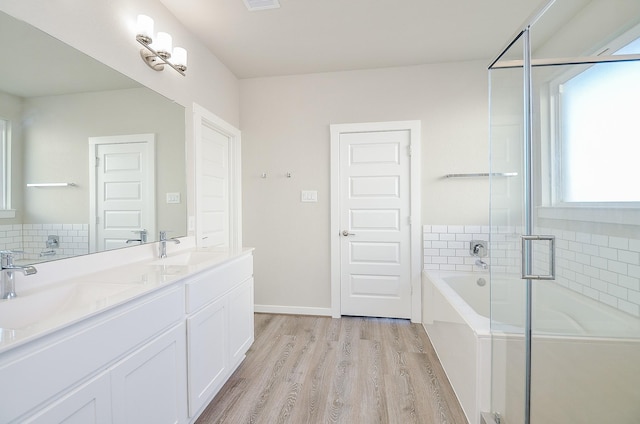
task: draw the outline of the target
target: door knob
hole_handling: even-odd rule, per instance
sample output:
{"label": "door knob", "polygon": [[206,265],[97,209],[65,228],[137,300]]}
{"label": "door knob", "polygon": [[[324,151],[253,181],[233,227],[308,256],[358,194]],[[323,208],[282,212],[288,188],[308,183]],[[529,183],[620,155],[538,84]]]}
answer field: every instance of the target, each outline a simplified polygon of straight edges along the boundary
{"label": "door knob", "polygon": [[356,233],[351,233],[347,230],[343,230],[341,234],[346,237],[347,236],[354,236],[355,234]]}

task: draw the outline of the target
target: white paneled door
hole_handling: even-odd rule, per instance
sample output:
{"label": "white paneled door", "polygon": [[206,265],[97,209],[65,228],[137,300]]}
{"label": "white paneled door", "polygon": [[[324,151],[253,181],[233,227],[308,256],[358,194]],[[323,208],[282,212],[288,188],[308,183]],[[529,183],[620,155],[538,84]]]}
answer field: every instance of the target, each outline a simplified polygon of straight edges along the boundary
{"label": "white paneled door", "polygon": [[340,205],[340,269],[341,315],[348,315],[411,318],[412,306],[411,275],[410,156],[411,130],[380,131],[341,133],[339,141],[340,163],[339,167]]}
{"label": "white paneled door", "polygon": [[230,239],[229,235],[230,225],[230,200],[229,196],[230,186],[229,148],[230,141],[228,135],[207,126],[202,126],[201,148],[199,160],[202,164],[200,193],[201,197],[201,236],[206,238],[206,246],[229,247]]}
{"label": "white paneled door", "polygon": [[196,182],[195,187],[196,213],[196,236],[198,246],[204,247],[211,246],[237,248],[242,245],[241,217],[241,135],[239,130],[200,106],[194,104],[194,158]]}
{"label": "white paneled door", "polygon": [[149,235],[148,241],[152,241],[155,233],[155,184],[154,179],[155,157],[155,134],[140,134],[121,136],[93,137],[89,140],[91,147],[91,158],[95,165],[91,183],[91,211],[93,223],[90,234],[90,243],[91,251],[100,251],[127,246],[126,241],[140,238],[139,231],[146,230]]}

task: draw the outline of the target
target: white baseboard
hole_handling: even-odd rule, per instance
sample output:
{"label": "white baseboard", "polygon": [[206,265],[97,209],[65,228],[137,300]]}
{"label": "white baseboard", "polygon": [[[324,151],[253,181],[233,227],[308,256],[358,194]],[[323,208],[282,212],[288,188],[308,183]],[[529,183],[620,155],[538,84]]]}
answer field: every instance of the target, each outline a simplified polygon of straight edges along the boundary
{"label": "white baseboard", "polygon": [[271,305],[254,305],[254,311],[260,313],[287,314],[300,315],[304,315],[331,316],[332,314],[331,308],[324,308],[302,307],[289,306]]}

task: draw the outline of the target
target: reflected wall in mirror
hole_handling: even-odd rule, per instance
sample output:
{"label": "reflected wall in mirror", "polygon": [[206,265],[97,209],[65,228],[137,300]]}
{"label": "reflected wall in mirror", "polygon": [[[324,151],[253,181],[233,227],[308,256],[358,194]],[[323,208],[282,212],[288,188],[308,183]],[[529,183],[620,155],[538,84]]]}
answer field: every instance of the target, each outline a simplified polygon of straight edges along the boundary
{"label": "reflected wall in mirror", "polygon": [[[156,241],[158,230],[169,230],[172,237],[187,234],[185,151],[185,113],[184,108],[43,32],[0,12],[0,43],[6,62],[12,65],[0,67],[0,129],[4,135],[1,163],[2,187],[0,197],[4,197],[4,207],[0,209],[0,250],[23,250],[21,262],[28,263],[59,259],[93,252],[94,239],[100,228],[107,227],[120,230],[118,236],[102,244],[111,248],[135,245],[141,237],[137,231],[148,230],[148,242]],[[90,174],[96,172],[96,163],[90,152],[89,138],[136,135],[152,134],[155,141],[155,177],[151,180],[155,189],[155,206],[131,214],[130,204],[146,190],[142,185],[128,184],[129,189],[116,191],[106,185],[100,191],[90,185]],[[90,217],[92,190],[118,201],[109,213],[101,212]],[[140,165],[135,159],[120,161],[109,170],[124,175],[126,169]],[[28,186],[28,184],[72,183],[67,186]],[[130,172],[121,180],[129,183],[132,179]],[[144,215],[153,217],[149,223],[142,220]],[[108,160],[97,167],[109,166]],[[140,172],[146,172],[146,167],[140,167]]]}

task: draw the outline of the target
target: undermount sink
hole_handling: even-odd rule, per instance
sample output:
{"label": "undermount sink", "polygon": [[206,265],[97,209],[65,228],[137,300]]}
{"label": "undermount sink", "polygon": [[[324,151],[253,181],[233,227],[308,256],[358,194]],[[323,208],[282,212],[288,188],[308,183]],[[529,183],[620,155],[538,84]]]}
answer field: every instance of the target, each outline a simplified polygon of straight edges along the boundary
{"label": "undermount sink", "polygon": [[188,252],[186,253],[180,254],[156,260],[150,263],[151,265],[174,266],[193,266],[208,261],[212,259],[212,254],[208,252]]}
{"label": "undermount sink", "polygon": [[84,312],[91,311],[99,303],[109,303],[112,297],[131,288],[125,285],[94,283],[76,283],[62,285],[48,289],[35,291],[31,293],[18,293],[18,297],[10,300],[0,301],[0,329],[18,330],[27,328],[32,325],[42,322],[80,310]]}

